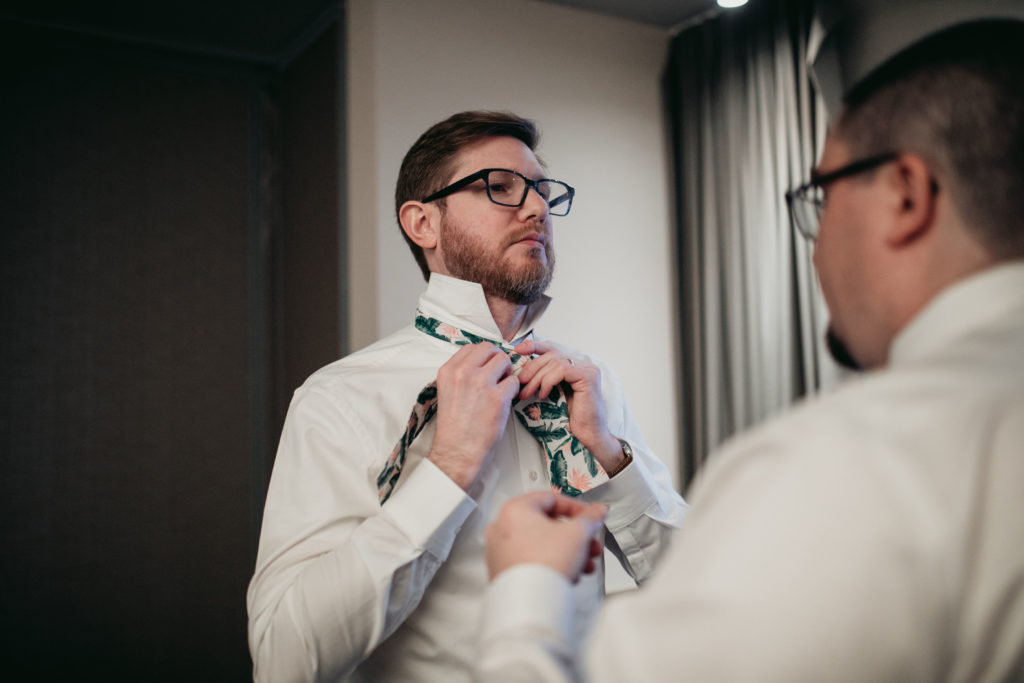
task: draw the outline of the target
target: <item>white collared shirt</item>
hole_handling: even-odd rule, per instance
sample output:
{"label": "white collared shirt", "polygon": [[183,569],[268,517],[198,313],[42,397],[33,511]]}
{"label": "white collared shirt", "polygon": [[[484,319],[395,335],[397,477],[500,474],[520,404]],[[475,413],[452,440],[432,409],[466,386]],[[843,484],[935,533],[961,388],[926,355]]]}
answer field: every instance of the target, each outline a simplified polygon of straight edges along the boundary
{"label": "white collared shirt", "polygon": [[847,682],[1024,681],[1024,263],[1018,261],[969,277],[937,295],[893,340],[889,367],[855,380],[729,442],[712,458],[690,497],[692,508],[654,578],[643,589],[609,599],[587,645],[579,673],[569,584],[558,574],[540,566],[522,565],[503,572],[489,589],[479,664],[480,679],[493,683],[512,681],[665,681]]}
{"label": "white collared shirt", "polygon": [[[550,487],[542,447],[512,415],[474,487],[467,494],[425,457],[433,437],[434,424],[429,424],[413,444],[397,487],[382,507],[375,480],[404,430],[417,395],[458,347],[418,331],[411,325],[314,373],[294,395],[283,430],[266,502],[256,570],[248,591],[249,637],[257,681],[339,680],[451,682],[470,679],[487,576],[483,553],[483,531],[506,499],[524,492]],[[584,494],[587,499],[610,505],[607,526],[631,575],[643,582],[683,515],[685,504],[673,487],[668,470],[648,450],[611,370],[600,364],[609,429],[632,444],[635,461],[612,480]],[[501,339],[479,285],[434,274],[418,305],[423,314],[481,336]],[[573,590],[582,625],[601,603],[604,577],[600,573],[582,580]],[[514,343],[532,334],[532,326],[549,304],[546,297],[530,308]]]}

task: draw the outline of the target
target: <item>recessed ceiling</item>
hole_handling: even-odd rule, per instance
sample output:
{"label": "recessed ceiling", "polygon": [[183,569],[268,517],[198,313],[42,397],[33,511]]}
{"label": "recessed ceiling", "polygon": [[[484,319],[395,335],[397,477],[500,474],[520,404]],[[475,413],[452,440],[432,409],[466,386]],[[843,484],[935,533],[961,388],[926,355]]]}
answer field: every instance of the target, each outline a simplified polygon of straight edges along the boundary
{"label": "recessed ceiling", "polygon": [[131,0],[4,0],[0,20],[11,21],[172,48],[211,53],[258,62],[278,63],[292,55],[296,44],[306,41],[336,17],[341,3],[335,0],[174,0],[168,3]]}
{"label": "recessed ceiling", "polygon": [[[296,54],[338,15],[343,2],[338,0],[174,0],[168,3],[131,0],[4,0],[0,21],[54,28],[161,47],[213,54],[269,64],[283,64]],[[670,30],[683,23],[697,19],[715,7],[715,0],[541,0],[554,4],[605,14]]]}
{"label": "recessed ceiling", "polygon": [[702,15],[717,8],[716,0],[541,0],[550,3],[592,11],[667,29],[671,29],[685,23],[696,19]]}

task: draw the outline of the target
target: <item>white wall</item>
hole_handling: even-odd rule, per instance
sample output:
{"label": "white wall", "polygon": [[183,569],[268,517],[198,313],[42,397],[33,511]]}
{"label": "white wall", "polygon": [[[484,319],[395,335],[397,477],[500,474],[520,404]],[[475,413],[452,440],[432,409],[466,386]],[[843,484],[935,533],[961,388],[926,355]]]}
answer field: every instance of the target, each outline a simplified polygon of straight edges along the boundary
{"label": "white wall", "polygon": [[468,109],[506,109],[536,120],[542,133],[539,151],[552,175],[578,188],[571,216],[554,219],[558,267],[550,292],[555,301],[537,328],[542,335],[598,355],[615,367],[649,443],[675,473],[679,436],[676,344],[667,139],[663,120],[660,84],[670,36],[664,31],[575,9],[522,0],[349,0],[347,21],[350,269],[352,346],[356,349],[410,322],[424,283],[394,220],[393,193],[400,162],[407,149],[426,128],[453,113]]}

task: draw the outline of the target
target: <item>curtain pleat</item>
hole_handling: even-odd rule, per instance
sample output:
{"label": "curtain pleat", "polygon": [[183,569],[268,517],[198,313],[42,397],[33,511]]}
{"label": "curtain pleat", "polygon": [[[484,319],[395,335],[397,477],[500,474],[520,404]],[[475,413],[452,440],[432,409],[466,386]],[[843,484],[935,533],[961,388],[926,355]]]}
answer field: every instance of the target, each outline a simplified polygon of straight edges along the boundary
{"label": "curtain pleat", "polygon": [[676,192],[676,239],[681,335],[683,452],[680,465],[684,486],[696,475],[710,451],[729,436],[776,413],[806,393],[817,391],[834,380],[838,371],[827,357],[822,338],[827,317],[810,262],[811,248],[791,227],[783,193],[809,176],[824,136],[825,111],[808,78],[805,56],[812,9],[811,0],[752,3],[744,11],[723,13],[674,37],[665,81],[673,145]]}

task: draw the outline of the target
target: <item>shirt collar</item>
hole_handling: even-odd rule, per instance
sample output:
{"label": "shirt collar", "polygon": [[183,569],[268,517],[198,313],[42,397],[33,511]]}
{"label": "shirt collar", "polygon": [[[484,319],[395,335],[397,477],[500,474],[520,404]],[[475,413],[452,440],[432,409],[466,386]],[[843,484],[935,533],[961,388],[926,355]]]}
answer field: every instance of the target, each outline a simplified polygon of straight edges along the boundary
{"label": "shirt collar", "polygon": [[890,348],[890,365],[896,365],[932,355],[971,334],[977,329],[995,325],[1002,321],[1018,325],[1024,311],[1024,261],[1012,262],[992,267],[964,279],[948,287],[935,296],[896,336]]}
{"label": "shirt collar", "polygon": [[[426,291],[419,298],[419,310],[424,314],[486,338],[496,340],[504,340],[491,314],[481,285],[432,272]],[[513,346],[533,331],[533,327],[543,314],[552,300],[548,295],[542,295],[538,300],[528,306],[523,322],[512,341]]]}

